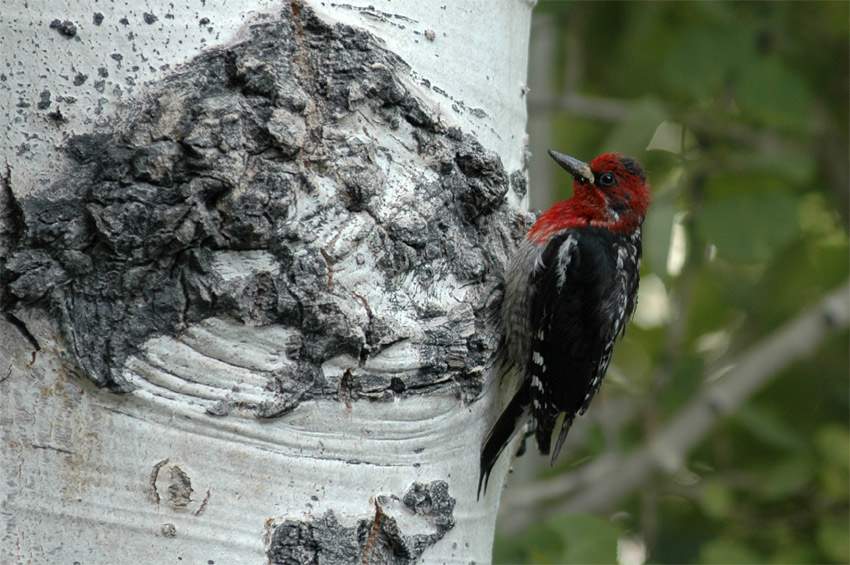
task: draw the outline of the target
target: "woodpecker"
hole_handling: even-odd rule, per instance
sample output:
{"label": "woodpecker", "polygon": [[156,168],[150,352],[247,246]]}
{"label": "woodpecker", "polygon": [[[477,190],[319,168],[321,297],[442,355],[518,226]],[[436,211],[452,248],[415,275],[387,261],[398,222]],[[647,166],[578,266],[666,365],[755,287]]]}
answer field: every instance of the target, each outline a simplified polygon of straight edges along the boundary
{"label": "woodpecker", "polygon": [[634,160],[615,153],[603,154],[588,164],[550,149],[549,155],[574,178],[574,197],[557,203],[540,215],[508,264],[501,308],[502,340],[494,356],[493,366],[497,381],[511,376],[518,377],[519,388],[490,431],[482,449],[478,493],[485,489],[492,467],[517,428],[530,414],[539,451],[548,456],[557,418],[565,414],[550,460],[554,464],[576,414],[584,414],[606,375],[616,339],[623,334],[636,305],[642,247],[640,230],[650,202],[649,184],[643,167]]}

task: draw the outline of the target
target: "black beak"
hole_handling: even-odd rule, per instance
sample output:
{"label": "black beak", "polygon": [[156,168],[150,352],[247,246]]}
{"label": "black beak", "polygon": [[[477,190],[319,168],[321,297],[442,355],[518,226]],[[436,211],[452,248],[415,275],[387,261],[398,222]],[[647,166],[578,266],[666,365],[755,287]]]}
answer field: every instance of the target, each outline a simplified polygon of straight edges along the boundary
{"label": "black beak", "polygon": [[584,183],[592,183],[594,178],[592,170],[588,164],[565,154],[557,152],[552,150],[548,150],[549,155],[563,168],[572,175],[575,180]]}

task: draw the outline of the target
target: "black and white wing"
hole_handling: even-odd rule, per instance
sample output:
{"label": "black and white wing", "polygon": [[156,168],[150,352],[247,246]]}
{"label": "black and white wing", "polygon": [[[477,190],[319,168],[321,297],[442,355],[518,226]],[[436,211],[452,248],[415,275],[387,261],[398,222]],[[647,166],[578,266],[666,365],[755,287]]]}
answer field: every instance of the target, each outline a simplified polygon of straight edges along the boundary
{"label": "black and white wing", "polygon": [[618,256],[622,237],[600,228],[575,228],[563,231],[551,240],[543,254],[543,276],[532,304],[531,319],[541,321],[532,331],[531,355],[527,370],[530,377],[531,410],[535,425],[535,435],[541,452],[548,455],[556,422],[561,412],[565,414],[560,433],[552,455],[552,462],[556,459],[575,415],[584,412],[601,385],[609,363],[615,339],[625,323],[627,316],[625,304],[629,303],[630,276],[619,269]]}

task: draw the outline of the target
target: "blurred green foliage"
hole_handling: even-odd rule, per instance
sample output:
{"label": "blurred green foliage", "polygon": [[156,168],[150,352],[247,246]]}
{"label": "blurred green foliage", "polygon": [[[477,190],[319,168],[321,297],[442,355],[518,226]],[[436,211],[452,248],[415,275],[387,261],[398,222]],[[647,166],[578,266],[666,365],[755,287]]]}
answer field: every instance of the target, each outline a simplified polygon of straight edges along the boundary
{"label": "blurred green foliage", "polygon": [[562,515],[530,526],[520,538],[497,538],[495,545],[494,552],[502,562],[519,563],[556,564],[563,563],[615,563],[617,556],[617,542],[623,531],[619,526],[596,516]]}
{"label": "blurred green foliage", "polygon": [[[644,230],[644,281],[640,303],[655,302],[643,294],[652,275],[670,314],[654,322],[638,315],[616,352],[611,373],[601,394],[606,397],[628,397],[638,406],[634,416],[614,433],[591,430],[584,445],[563,457],[558,468],[541,472],[545,479],[605,452],[630,450],[678,411],[715,371],[848,279],[848,136],[850,89],[850,5],[846,2],[601,3],[540,1],[534,15],[549,18],[559,31],[555,73],[562,90],[531,102],[531,111],[551,112],[557,149],[584,159],[613,150],[639,157],[650,173],[654,199]],[[555,515],[495,541],[494,560],[501,563],[616,563],[618,540],[629,534],[645,541],[649,563],[850,563],[850,388],[847,331],[829,339],[811,358],[788,365],[687,455],[686,472],[673,477],[655,476],[652,483],[599,515]],[[572,190],[567,176],[556,172],[562,199]],[[580,97],[589,104],[572,105],[565,94]]]}

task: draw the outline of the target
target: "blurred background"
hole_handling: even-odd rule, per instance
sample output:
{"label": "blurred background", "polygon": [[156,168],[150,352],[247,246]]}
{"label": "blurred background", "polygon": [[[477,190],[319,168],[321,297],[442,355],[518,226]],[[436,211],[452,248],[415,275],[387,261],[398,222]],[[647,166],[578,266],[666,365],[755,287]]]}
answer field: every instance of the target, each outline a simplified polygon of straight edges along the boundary
{"label": "blurred background", "polygon": [[586,160],[611,150],[639,158],[653,184],[653,201],[644,229],[644,264],[638,311],[616,353],[605,383],[587,414],[575,423],[555,468],[531,446],[516,462],[502,501],[493,559],[498,563],[850,563],[850,523],[848,516],[850,449],[850,351],[847,328],[848,236],[850,13],[849,2],[560,2],[541,0],[535,9],[529,75],[529,132],[532,145],[531,208],[544,208],[571,195],[571,179],[545,155],[549,147]]}

